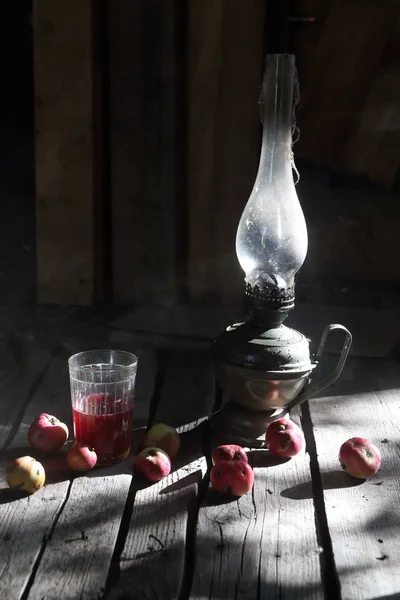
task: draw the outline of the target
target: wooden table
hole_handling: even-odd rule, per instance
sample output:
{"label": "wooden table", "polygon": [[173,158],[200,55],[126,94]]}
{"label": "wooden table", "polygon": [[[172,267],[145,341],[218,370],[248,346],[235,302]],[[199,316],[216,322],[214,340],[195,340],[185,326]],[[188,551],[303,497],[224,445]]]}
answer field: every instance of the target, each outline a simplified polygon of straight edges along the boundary
{"label": "wooden table", "polygon": [[[74,477],[47,459],[48,484],[32,496],[22,497],[7,488],[2,475],[0,490],[0,600],[101,599],[119,600],[248,599],[400,599],[400,497],[399,474],[400,436],[400,365],[390,358],[374,358],[367,349],[351,356],[339,382],[322,397],[313,400],[292,416],[306,432],[307,452],[285,463],[273,459],[265,449],[248,452],[256,474],[253,492],[237,500],[216,495],[209,486],[209,454],[212,444],[207,420],[215,401],[213,372],[209,352],[209,335],[193,317],[186,320],[182,330],[166,331],[172,318],[160,327],[155,316],[147,330],[135,312],[140,327],[115,319],[104,328],[99,318],[92,326],[67,318],[52,335],[51,317],[60,324],[58,316],[46,317],[48,335],[43,334],[43,321],[24,325],[18,335],[5,333],[0,341],[0,443],[2,472],[11,458],[34,453],[25,440],[30,422],[42,411],[53,413],[72,425],[66,358],[76,350],[101,345],[129,349],[139,355],[135,420],[135,449],[147,424],[162,420],[179,428],[183,446],[170,475],[158,484],[145,485],[133,473],[133,456],[121,464]],[[354,434],[367,437],[381,448],[383,458],[381,471],[367,483],[354,480],[340,470],[337,455],[340,444]],[[326,369],[337,356],[326,356]]]}

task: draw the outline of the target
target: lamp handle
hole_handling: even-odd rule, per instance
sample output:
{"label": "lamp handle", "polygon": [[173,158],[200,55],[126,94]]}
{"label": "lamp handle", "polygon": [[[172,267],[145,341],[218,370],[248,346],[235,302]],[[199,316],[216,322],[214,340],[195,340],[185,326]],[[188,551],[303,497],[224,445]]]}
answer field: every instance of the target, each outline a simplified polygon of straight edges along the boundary
{"label": "lamp handle", "polygon": [[316,363],[320,359],[323,354],[326,342],[329,335],[332,331],[339,329],[343,331],[345,335],[344,341],[338,361],[334,370],[330,375],[314,387],[307,389],[301,393],[288,404],[284,412],[286,414],[292,409],[314,396],[333,383],[340,377],[348,356],[352,342],[352,336],[349,330],[340,324],[330,324],[325,328],[316,354]]}

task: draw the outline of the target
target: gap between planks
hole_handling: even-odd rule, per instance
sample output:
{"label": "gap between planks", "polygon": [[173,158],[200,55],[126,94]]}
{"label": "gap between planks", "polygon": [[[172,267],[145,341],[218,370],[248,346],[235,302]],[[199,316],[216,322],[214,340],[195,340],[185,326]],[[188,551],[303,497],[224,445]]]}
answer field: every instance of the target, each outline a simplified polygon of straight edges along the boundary
{"label": "gap between planks", "polygon": [[[67,547],[63,542],[63,534],[72,530],[71,542],[76,544],[75,525],[79,530],[80,524],[76,522],[81,505],[90,505],[94,497],[98,503],[96,489],[105,487],[110,499],[108,508],[115,518],[109,533],[105,538],[107,549],[114,547],[112,535],[116,535],[123,510],[114,500],[119,490],[119,479],[115,472],[109,473],[105,470],[92,472],[88,477],[77,477],[71,482],[71,473],[65,469],[65,453],[61,452],[55,457],[37,457],[44,463],[50,485],[45,486],[32,496],[16,498],[13,490],[5,489],[1,491],[0,520],[0,537],[5,542],[0,547],[0,557],[4,552],[4,559],[0,568],[0,597],[5,599],[24,598],[48,598],[59,597],[68,598],[68,591],[64,595],[63,584],[66,578],[56,576],[62,564],[61,571],[71,569],[71,544]],[[35,451],[27,445],[26,436],[30,422],[42,411],[56,414],[71,427],[71,411],[67,357],[78,348],[69,342],[60,346],[41,384],[36,390],[30,402],[26,402],[26,409],[16,435],[3,457],[2,470],[6,462],[15,456],[27,454],[35,455]],[[138,372],[137,389],[140,396],[137,403],[137,412],[147,423],[147,414],[143,415],[143,407],[149,404],[143,394],[151,394],[151,384],[154,378],[151,353],[140,353],[142,367]],[[99,585],[104,587],[110,562],[105,555],[100,563]],[[93,556],[98,550],[94,535],[90,544],[84,543],[84,554]],[[72,586],[70,597],[74,599],[82,593]],[[85,339],[85,344],[98,348],[96,344]],[[97,584],[88,578],[88,585],[95,588]],[[82,557],[77,550],[78,562]],[[57,578],[56,588],[51,588]],[[51,472],[55,467],[56,477]],[[77,576],[78,586],[82,581]],[[132,337],[131,344],[137,345]],[[83,541],[79,532],[81,546]]]}
{"label": "gap between planks", "polygon": [[63,398],[70,406],[69,389],[67,393],[60,368],[61,363],[59,357],[54,357],[40,387],[36,390],[23,415],[18,431],[2,456],[0,466],[2,471],[0,517],[0,539],[4,540],[0,547],[0,587],[0,598],[8,599],[26,597],[32,576],[46,545],[46,540],[60,514],[70,486],[69,475],[66,479],[63,474],[60,481],[55,481],[52,486],[46,485],[32,496],[18,495],[15,490],[5,489],[4,470],[8,461],[18,456],[33,455],[43,462],[45,460],[28,446],[26,438],[30,423],[41,412],[54,412],[54,403]]}
{"label": "gap between planks", "polygon": [[[398,479],[399,475],[400,419],[400,380],[398,363],[390,360],[350,357],[341,377],[336,384],[321,397],[309,402],[311,420],[316,446],[316,455],[321,476],[327,523],[332,543],[336,569],[340,582],[342,596],[348,600],[367,600],[396,597],[400,588],[400,573],[397,559],[400,549],[399,524],[400,520]],[[349,476],[340,469],[338,458],[339,449],[342,443],[353,436],[362,436],[378,446],[383,457],[379,472],[369,480],[358,480]]]}
{"label": "gap between planks", "polygon": [[306,446],[310,459],[311,482],[314,501],[315,521],[317,539],[322,551],[320,554],[320,563],[322,579],[325,595],[325,600],[341,600],[340,582],[338,577],[326,513],[322,481],[318,462],[316,442],[313,431],[308,402],[305,402],[301,407],[301,422],[306,441]]}
{"label": "gap between planks", "polygon": [[[129,531],[129,526],[132,516],[133,509],[137,488],[134,478],[132,478],[129,488],[120,527],[117,538],[105,587],[105,592],[104,597],[108,596],[111,590],[118,582],[121,575],[120,561]],[[158,348],[156,352],[156,370],[153,393],[151,399],[148,414],[148,420],[146,429],[149,429],[154,420],[158,405],[160,400],[165,379],[170,352]],[[136,450],[140,451],[140,444]]]}
{"label": "gap between planks", "polygon": [[[132,455],[126,461],[108,468],[94,470],[85,475],[73,478],[68,498],[45,546],[27,597],[31,600],[53,599],[60,596],[65,600],[74,600],[81,596],[97,598],[104,594],[108,574],[128,496],[132,477]],[[148,349],[140,349],[132,338],[130,348],[136,347],[140,363],[138,367],[137,384],[138,396],[136,406],[136,411],[140,410],[142,422],[147,422],[149,408],[155,377],[154,353]],[[76,349],[70,344],[63,349],[69,355]],[[68,396],[68,410],[70,414],[70,400]],[[146,415],[142,412],[147,406]]]}
{"label": "gap between planks", "polygon": [[173,471],[168,477],[153,485],[141,485],[140,480],[134,481],[134,502],[124,541],[119,558],[119,579],[110,583],[106,598],[112,600],[123,597],[127,599],[140,597],[146,600],[162,598],[182,600],[188,596],[191,585],[193,568],[193,557],[198,508],[209,481],[205,478],[207,466],[203,451],[204,429],[207,417],[214,405],[214,381],[210,354],[206,351],[200,349],[191,352],[175,351],[170,356],[160,399],[155,416],[158,422],[165,422],[178,428],[181,435],[181,451],[173,463]]}
{"label": "gap between planks", "polygon": [[[240,600],[273,598],[297,600],[301,598],[312,600],[322,600],[324,593],[322,585],[319,555],[322,551],[316,536],[313,497],[302,499],[293,495],[291,491],[298,486],[298,482],[310,479],[309,457],[304,453],[289,461],[276,460],[264,449],[249,449],[249,459],[254,469],[255,479],[252,492],[238,499],[223,497],[208,488],[201,503],[197,527],[197,544],[196,561],[190,600],[222,598]],[[299,422],[299,410],[292,415],[295,421]]]}

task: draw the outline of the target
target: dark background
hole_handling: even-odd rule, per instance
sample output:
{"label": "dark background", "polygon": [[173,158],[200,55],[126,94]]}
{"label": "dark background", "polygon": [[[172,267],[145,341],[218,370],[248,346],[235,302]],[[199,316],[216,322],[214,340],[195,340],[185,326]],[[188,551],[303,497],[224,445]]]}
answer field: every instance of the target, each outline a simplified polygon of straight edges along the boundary
{"label": "dark background", "polygon": [[[307,302],[385,307],[398,306],[400,280],[398,236],[399,232],[400,8],[397,2],[326,1],[266,2],[259,0],[165,2],[137,0],[93,1],[37,0],[34,12],[29,0],[5,1],[1,23],[2,90],[1,105],[1,166],[0,299],[2,303],[114,304],[238,303],[243,278],[234,253],[235,229],[252,187],[261,146],[257,100],[265,53],[283,44],[297,57],[302,95],[298,116],[301,138],[294,150],[301,176],[298,191],[309,228],[309,253],[299,279],[297,298]],[[280,37],[273,22],[281,18]]]}
{"label": "dark background", "polygon": [[0,191],[1,197],[0,242],[0,302],[5,303],[26,303],[35,301],[35,207],[34,184],[34,124],[32,41],[31,17],[32,9],[32,1],[18,0],[17,2],[7,1],[2,6],[2,16],[0,20],[0,36],[2,84],[0,119],[1,124],[0,153]]}

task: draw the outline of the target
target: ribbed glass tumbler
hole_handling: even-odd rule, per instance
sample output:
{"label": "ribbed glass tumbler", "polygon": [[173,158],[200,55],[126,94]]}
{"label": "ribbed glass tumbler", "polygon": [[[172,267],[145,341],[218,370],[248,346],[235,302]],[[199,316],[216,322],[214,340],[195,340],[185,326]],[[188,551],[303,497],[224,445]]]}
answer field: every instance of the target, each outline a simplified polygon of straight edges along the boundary
{"label": "ribbed glass tumbler", "polygon": [[132,438],[134,395],[138,358],[129,352],[114,350],[94,350],[79,353],[70,357],[68,362],[69,366],[73,420],[75,437],[76,442],[94,449],[98,456],[97,466],[103,466],[113,464],[126,458],[130,453]]}

